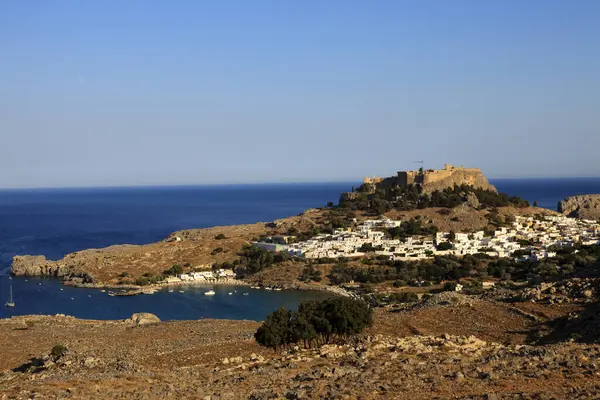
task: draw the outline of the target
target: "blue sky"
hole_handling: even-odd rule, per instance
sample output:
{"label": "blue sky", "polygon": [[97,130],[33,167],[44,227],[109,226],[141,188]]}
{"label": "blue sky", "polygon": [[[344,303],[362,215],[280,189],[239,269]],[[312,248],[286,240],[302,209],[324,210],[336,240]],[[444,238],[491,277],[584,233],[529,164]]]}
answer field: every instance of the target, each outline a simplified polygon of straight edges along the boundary
{"label": "blue sky", "polygon": [[54,1],[2,1],[0,10],[0,187],[127,185],[352,180],[368,175],[391,175],[397,170],[418,168],[412,161],[424,159],[426,167],[441,167],[445,162],[480,168],[490,177],[600,176],[600,22],[600,2],[591,0],[467,1],[458,0],[300,1]]}

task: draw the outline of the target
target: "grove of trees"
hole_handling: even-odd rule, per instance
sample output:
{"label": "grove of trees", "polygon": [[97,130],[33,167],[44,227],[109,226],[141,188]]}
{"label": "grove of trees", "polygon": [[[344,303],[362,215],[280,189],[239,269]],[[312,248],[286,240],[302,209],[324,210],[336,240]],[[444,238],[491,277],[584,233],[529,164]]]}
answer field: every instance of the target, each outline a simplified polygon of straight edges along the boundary
{"label": "grove of trees", "polygon": [[314,301],[302,302],[299,306],[297,311],[289,311],[284,306],[269,314],[255,334],[256,343],[276,350],[291,345],[302,345],[306,348],[316,345],[328,344],[333,341],[347,339],[362,332],[366,328],[372,325],[372,310],[364,301],[343,297],[335,297],[321,301]]}
{"label": "grove of trees", "polygon": [[431,207],[453,208],[466,202],[468,193],[474,194],[482,207],[493,207],[510,206],[523,207],[530,206],[527,201],[516,196],[509,196],[503,193],[497,193],[491,190],[487,190],[467,185],[457,185],[441,190],[437,190],[430,193],[422,193],[419,185],[410,185],[402,187],[374,188],[370,184],[359,187],[352,198],[340,198],[339,206],[344,209],[369,211],[375,214],[382,214],[392,209],[402,210],[421,209]]}

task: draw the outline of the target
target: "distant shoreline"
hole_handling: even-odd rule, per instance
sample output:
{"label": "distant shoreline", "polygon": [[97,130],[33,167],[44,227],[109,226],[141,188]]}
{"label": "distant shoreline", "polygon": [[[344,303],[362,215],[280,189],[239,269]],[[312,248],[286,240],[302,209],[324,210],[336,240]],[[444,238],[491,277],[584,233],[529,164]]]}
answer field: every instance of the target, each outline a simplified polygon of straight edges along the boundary
{"label": "distant shoreline", "polygon": [[[0,187],[0,192],[23,191],[80,191],[142,190],[171,189],[185,189],[242,188],[287,186],[332,185],[348,184],[349,186],[361,184],[363,177],[353,180],[304,181],[259,182],[239,183],[196,183],[176,185],[162,184],[143,185],[91,186],[40,186],[12,187]],[[491,183],[501,181],[520,181],[524,182],[531,181],[586,181],[600,180],[600,176],[576,176],[574,177],[493,177],[488,179]]]}

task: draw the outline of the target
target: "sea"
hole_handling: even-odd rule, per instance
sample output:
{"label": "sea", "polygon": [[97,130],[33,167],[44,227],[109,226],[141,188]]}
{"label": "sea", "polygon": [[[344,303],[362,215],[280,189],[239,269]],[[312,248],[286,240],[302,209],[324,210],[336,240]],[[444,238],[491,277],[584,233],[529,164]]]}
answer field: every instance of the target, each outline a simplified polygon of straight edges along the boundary
{"label": "sea", "polygon": [[[52,260],[61,259],[65,254],[89,248],[100,248],[115,244],[144,244],[159,241],[175,230],[267,221],[298,214],[308,208],[325,206],[330,201],[336,203],[341,192],[350,190],[358,182],[336,182],[332,183],[301,183],[168,187],[22,189],[0,189],[0,306],[9,298],[9,286],[13,287],[14,308],[0,307],[0,317],[33,314],[64,314],[87,319],[124,319],[136,312],[150,312],[165,320],[216,318],[262,320],[270,312],[282,305],[294,310],[301,301],[326,298],[328,293],[313,291],[269,291],[253,289],[243,286],[184,286],[161,290],[157,294],[126,297],[112,297],[99,290],[66,287],[55,279],[8,277],[13,255],[43,255]],[[522,197],[543,207],[555,210],[559,201],[569,195],[600,193],[600,178],[562,178],[558,179],[499,179],[490,181],[502,192]],[[203,294],[212,288],[217,292],[213,297]]]}

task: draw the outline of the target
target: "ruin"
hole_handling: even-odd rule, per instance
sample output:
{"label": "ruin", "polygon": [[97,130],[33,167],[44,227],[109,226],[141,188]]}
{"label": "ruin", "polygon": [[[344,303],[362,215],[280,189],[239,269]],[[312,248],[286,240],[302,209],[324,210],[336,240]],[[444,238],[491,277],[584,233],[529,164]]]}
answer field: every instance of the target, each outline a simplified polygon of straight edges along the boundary
{"label": "ruin", "polygon": [[466,168],[462,166],[456,166],[449,164],[445,164],[443,169],[422,169],[415,171],[398,171],[396,176],[384,178],[376,177],[368,177],[363,180],[363,187],[370,189],[369,191],[374,191],[378,188],[400,187],[402,188],[411,185],[416,185],[419,189],[421,193],[430,193],[436,190],[440,190],[457,185],[467,185],[487,190],[491,190],[497,192],[497,188],[490,184],[479,168]]}

